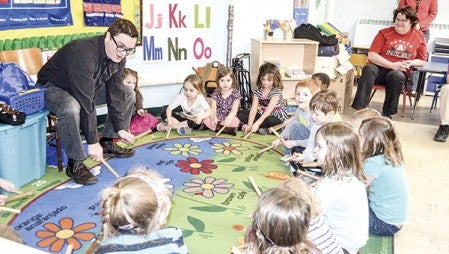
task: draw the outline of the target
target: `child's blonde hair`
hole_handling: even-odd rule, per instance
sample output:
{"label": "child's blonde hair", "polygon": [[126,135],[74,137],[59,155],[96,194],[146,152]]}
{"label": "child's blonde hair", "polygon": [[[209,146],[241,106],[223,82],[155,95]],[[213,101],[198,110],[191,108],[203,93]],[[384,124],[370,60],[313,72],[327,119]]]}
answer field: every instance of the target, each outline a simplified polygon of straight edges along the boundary
{"label": "child's blonde hair", "polygon": [[311,217],[311,209],[309,204],[300,198],[297,198],[295,193],[285,188],[273,188],[263,193],[259,198],[258,204],[254,216],[253,228],[255,233],[255,244],[260,253],[311,253],[311,249],[315,249],[313,243],[308,240],[307,235]]}
{"label": "child's blonde hair", "polygon": [[320,111],[326,114],[333,111],[335,113],[337,113],[339,101],[338,102],[337,94],[335,91],[331,90],[321,90],[313,96],[310,102],[310,110],[313,111]]}
{"label": "child's blonde hair", "polygon": [[23,244],[23,239],[19,233],[13,227],[6,225],[0,225],[0,237],[3,238],[13,241],[18,243]]}
{"label": "child's blonde hair", "polygon": [[203,81],[200,75],[196,74],[189,74],[185,79],[183,83],[190,82],[196,90],[204,96],[206,95],[204,86],[203,85]]}
{"label": "child's blonde hair", "polygon": [[305,182],[299,178],[293,177],[292,177],[284,181],[280,186],[281,188],[285,188],[295,193],[296,196],[304,200],[310,205],[311,209],[311,213],[312,219],[320,214],[320,211],[318,203],[315,198],[315,195],[310,186]]}
{"label": "child's blonde hair", "polygon": [[321,90],[320,86],[318,86],[316,82],[311,79],[304,79],[299,81],[298,81],[295,87],[295,91],[299,88],[306,88],[310,90],[312,95],[314,95],[320,91]]}
{"label": "child's blonde hair", "polygon": [[102,210],[102,227],[99,239],[91,245],[87,253],[93,253],[101,240],[110,238],[124,232],[130,234],[147,235],[159,229],[166,222],[171,206],[171,193],[170,189],[166,187],[162,178],[157,172],[151,171],[142,166],[130,170],[127,176],[123,177],[112,187],[104,189],[101,194]]}
{"label": "child's blonde hair", "polygon": [[389,160],[393,166],[399,166],[404,162],[401,145],[396,129],[392,121],[385,117],[373,117],[375,118],[370,118],[363,121],[360,127],[359,132],[362,137],[362,156],[363,160],[374,156],[383,154],[385,158]]}
{"label": "child's blonde hair", "polygon": [[321,135],[326,143],[328,152],[325,156],[324,162],[322,166],[324,176],[333,176],[340,180],[344,177],[353,176],[364,182],[365,178],[363,171],[363,167],[361,159],[360,144],[359,138],[355,130],[350,124],[342,122],[332,122],[323,125],[317,132],[316,137]]}
{"label": "child's blonde hair", "polygon": [[232,68],[227,67],[225,66],[221,66],[217,71],[216,81],[217,85],[218,92],[221,92],[221,88],[219,85],[219,83],[220,79],[228,75],[230,75],[230,76],[232,80],[232,88],[237,88],[237,83],[236,85],[235,79]]}
{"label": "child's blonde hair", "polygon": [[262,85],[261,81],[262,79],[265,75],[269,75],[273,80],[273,88],[283,89],[283,87],[281,75],[279,70],[277,66],[274,64],[270,62],[266,62],[259,67],[259,72],[257,80],[257,86],[259,89]]}
{"label": "child's blonde hair", "polygon": [[[375,109],[371,108],[363,108],[365,109],[358,110],[354,112],[351,116],[351,120],[354,121],[360,122],[360,123],[364,120],[370,118],[377,117],[381,116],[380,112]],[[356,127],[358,126],[353,126]]]}

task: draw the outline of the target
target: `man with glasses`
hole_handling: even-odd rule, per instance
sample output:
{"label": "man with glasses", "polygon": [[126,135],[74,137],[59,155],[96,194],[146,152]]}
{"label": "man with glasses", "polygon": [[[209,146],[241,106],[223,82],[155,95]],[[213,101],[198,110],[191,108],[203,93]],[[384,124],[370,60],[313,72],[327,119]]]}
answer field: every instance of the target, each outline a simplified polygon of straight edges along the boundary
{"label": "man with glasses", "polygon": [[[134,156],[134,150],[120,147],[113,141],[116,137],[127,143],[133,143],[136,137],[129,132],[129,123],[125,114],[131,114],[133,103],[128,96],[128,92],[122,82],[122,76],[126,63],[126,57],[134,53],[138,34],[137,28],[129,20],[119,19],[113,22],[104,35],[97,36],[71,41],[56,52],[39,71],[37,85],[47,88],[45,95],[46,108],[58,117],[58,126],[62,143],[68,158],[68,164],[65,173],[77,183],[85,185],[95,184],[98,180],[88,169],[83,162],[87,157],[83,149],[81,138],[82,133],[87,141],[87,152],[89,157],[97,162],[104,159],[104,155],[124,158]],[[105,98],[108,110],[107,118],[100,140],[97,131],[97,117],[95,105],[95,99],[103,88],[105,92]]]}
{"label": "man with glasses", "polygon": [[358,110],[367,107],[372,89],[375,84],[381,84],[385,86],[385,98],[382,110],[382,115],[389,118],[393,115],[397,113],[398,104],[402,89],[409,76],[410,72],[414,66],[423,66],[427,58],[427,52],[426,41],[422,32],[413,28],[418,24],[418,19],[415,10],[409,6],[394,10],[394,26],[382,29],[378,32],[371,45],[368,54],[368,62],[362,70],[362,74],[359,80],[355,97],[351,106]]}

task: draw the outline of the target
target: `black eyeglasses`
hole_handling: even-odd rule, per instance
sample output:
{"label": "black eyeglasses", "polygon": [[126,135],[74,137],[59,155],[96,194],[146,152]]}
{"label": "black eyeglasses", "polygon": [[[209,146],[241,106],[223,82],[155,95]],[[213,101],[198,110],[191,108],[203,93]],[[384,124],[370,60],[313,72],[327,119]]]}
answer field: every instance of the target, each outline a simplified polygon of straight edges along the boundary
{"label": "black eyeglasses", "polygon": [[114,37],[114,36],[111,35],[111,37],[114,42],[116,46],[116,50],[121,53],[125,52],[128,55],[134,54],[136,50],[135,48],[129,49],[123,46],[119,45],[118,44]]}

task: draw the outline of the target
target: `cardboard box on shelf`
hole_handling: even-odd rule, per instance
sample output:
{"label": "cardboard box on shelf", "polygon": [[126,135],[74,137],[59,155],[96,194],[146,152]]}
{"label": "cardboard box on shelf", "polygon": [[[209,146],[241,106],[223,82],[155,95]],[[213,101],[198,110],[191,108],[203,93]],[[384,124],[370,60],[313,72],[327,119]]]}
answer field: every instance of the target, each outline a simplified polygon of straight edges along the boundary
{"label": "cardboard box on shelf", "polygon": [[336,91],[338,98],[340,102],[338,112],[343,113],[349,109],[352,101],[352,91],[354,84],[354,69],[352,69],[344,75],[338,74],[336,78],[331,80],[331,83],[328,89]]}
{"label": "cardboard box on shelf", "polygon": [[338,61],[336,57],[334,56],[320,56],[316,58],[316,64],[315,73],[319,73],[319,72],[327,74],[331,79],[335,79],[337,77],[337,73],[336,69],[338,65]]}

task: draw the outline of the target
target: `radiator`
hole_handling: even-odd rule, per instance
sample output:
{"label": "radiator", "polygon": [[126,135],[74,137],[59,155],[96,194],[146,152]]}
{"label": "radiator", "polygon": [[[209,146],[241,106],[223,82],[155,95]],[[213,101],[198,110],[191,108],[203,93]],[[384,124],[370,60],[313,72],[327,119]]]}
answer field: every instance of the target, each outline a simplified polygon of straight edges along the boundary
{"label": "radiator", "polygon": [[[391,26],[393,26],[393,21],[389,20],[359,19],[356,24],[353,42],[353,47],[358,48],[367,48],[371,45],[372,41],[380,29]],[[433,46],[433,42],[434,38],[449,38],[449,24],[431,24],[430,29],[430,34],[431,36],[428,43],[429,46],[428,49],[431,50]]]}

